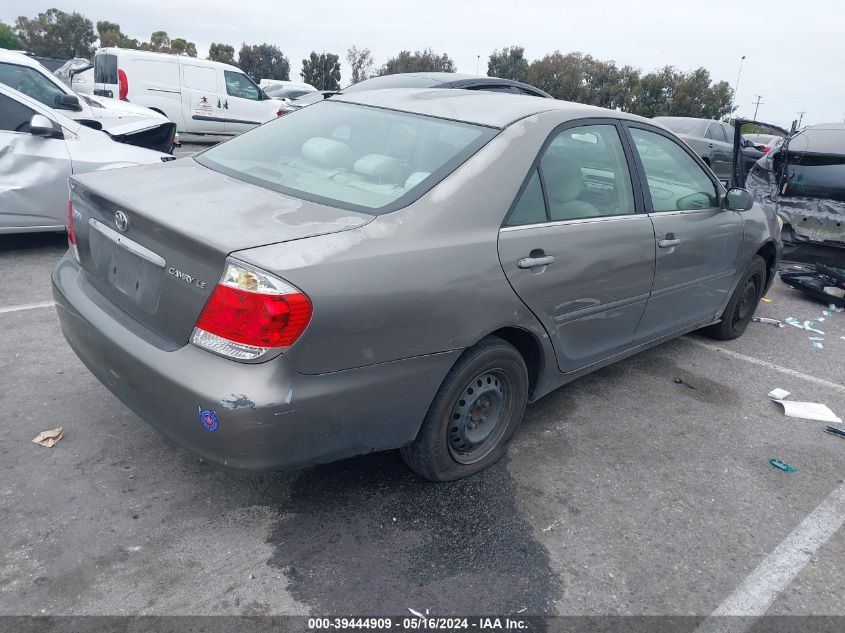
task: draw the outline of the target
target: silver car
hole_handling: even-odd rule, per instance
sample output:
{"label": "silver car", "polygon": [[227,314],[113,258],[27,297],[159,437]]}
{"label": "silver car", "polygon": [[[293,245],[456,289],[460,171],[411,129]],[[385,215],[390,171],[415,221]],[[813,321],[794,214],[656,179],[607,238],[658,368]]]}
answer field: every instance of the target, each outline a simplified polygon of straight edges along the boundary
{"label": "silver car", "polygon": [[68,177],[74,174],[173,160],[171,155],[117,142],[102,131],[93,130],[0,83],[0,234],[29,232],[64,231],[68,221]]}
{"label": "silver car", "polygon": [[501,459],[527,404],[586,373],[700,327],[722,340],[741,336],[772,279],[780,254],[778,224],[741,189],[726,191],[698,157],[675,136],[647,120],[623,113],[549,99],[450,89],[396,89],[340,95],[264,125],[195,156],[171,164],[72,178],[74,245],[53,271],[54,292],[63,333],[79,357],[114,394],[160,431],[203,458],[235,469],[289,469],[397,447],[413,470],[432,480],[451,480],[475,473]]}
{"label": "silver car", "polygon": [[726,123],[714,120],[682,117],[655,117],[653,120],[663,125],[675,133],[696,152],[721,180],[729,181],[731,177],[734,136],[734,128]]}

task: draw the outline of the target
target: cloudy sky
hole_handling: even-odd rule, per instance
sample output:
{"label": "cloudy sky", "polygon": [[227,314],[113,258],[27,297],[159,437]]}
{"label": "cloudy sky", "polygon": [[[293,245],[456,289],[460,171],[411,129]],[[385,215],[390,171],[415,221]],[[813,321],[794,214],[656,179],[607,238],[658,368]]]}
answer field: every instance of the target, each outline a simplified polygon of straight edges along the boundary
{"label": "cloudy sky", "polygon": [[449,54],[461,72],[475,73],[480,54],[480,74],[486,74],[486,59],[492,50],[514,44],[524,46],[529,61],[555,50],[576,51],[649,70],[669,64],[685,70],[706,66],[714,79],[736,84],[741,56],[746,55],[736,99],[740,116],[752,116],[756,94],[763,97],[757,118],[786,126],[803,109],[805,124],[845,120],[845,82],[842,78],[845,56],[842,40],[845,6],[840,0],[816,0],[800,3],[783,0],[760,2],[717,0],[694,2],[687,0],[482,0],[311,0],[296,2],[277,0],[0,0],[0,19],[11,24],[18,15],[32,16],[51,7],[81,12],[93,21],[105,19],[118,22],[126,35],[147,40],[153,30],[166,30],[171,37],[183,37],[196,43],[202,57],[213,40],[232,44],[269,42],[278,45],[292,61],[292,80],[310,50],[337,52],[343,59],[348,46],[370,47],[378,65],[400,50],[429,47]]}

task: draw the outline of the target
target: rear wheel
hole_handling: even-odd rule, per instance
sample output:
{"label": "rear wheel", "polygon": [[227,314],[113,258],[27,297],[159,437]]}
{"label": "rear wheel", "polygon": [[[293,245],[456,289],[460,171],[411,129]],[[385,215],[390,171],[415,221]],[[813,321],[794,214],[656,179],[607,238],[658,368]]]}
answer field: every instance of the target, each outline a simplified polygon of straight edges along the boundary
{"label": "rear wheel", "polygon": [[497,462],[505,454],[507,445],[523,416],[528,394],[528,375],[524,360],[515,348],[501,339],[490,336],[465,352],[446,377],[435,397],[415,441],[401,450],[403,458],[410,468],[425,478],[435,481],[450,481],[474,474]]}
{"label": "rear wheel", "polygon": [[766,264],[762,257],[755,255],[745,276],[735,290],[722,316],[721,322],[704,329],[704,333],[719,340],[729,340],[737,338],[743,334],[748,324],[751,320],[762,296],[766,281]]}

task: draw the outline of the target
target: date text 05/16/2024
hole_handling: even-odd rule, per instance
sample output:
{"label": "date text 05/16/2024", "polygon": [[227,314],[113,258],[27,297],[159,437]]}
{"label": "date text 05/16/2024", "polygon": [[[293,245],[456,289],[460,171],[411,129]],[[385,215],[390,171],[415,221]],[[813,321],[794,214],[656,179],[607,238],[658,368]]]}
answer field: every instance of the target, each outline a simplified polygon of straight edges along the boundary
{"label": "date text 05/16/2024", "polygon": [[397,629],[407,631],[430,630],[525,630],[529,628],[527,620],[507,617],[445,617],[425,616],[421,617],[389,618],[385,617],[340,617],[308,618],[308,630],[328,630],[365,629],[386,630]]}

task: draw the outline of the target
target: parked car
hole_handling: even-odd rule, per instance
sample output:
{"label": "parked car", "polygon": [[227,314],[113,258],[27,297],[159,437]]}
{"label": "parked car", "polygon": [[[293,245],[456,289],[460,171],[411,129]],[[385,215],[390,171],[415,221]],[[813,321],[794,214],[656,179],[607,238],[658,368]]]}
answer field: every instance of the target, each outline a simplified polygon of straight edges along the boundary
{"label": "parked car", "polygon": [[120,167],[161,162],[174,158],[166,154],[117,142],[103,132],[91,129],[23,94],[0,83],[0,233],[64,231],[67,223],[67,180],[70,175]]}
{"label": "parked car", "polygon": [[549,94],[533,86],[514,80],[458,73],[438,72],[419,72],[417,73],[402,73],[373,77],[349,86],[340,91],[324,91],[308,94],[292,101],[284,113],[318,102],[340,92],[345,94],[368,90],[396,88],[447,88],[471,90],[478,90],[552,98]]}
{"label": "parked car", "polygon": [[767,153],[777,148],[783,141],[784,137],[776,135],[764,134],[744,134],[742,137],[751,142],[755,148],[763,153]]}
{"label": "parked car", "polygon": [[317,88],[307,83],[266,79],[262,79],[259,84],[266,94],[272,98],[279,100],[285,100],[289,101],[317,91]]}
{"label": "parked car", "polygon": [[702,327],[721,340],[741,336],[773,277],[779,257],[778,222],[741,189],[726,190],[698,156],[669,131],[635,115],[553,100],[485,91],[425,90],[360,90],[317,103],[172,165],[71,178],[75,246],[57,265],[51,277],[61,326],[69,345],[103,384],[148,422],[201,457],[235,469],[290,469],[398,446],[410,467],[431,480],[450,480],[476,473],[502,457],[527,405],[564,384],[622,358]]}
{"label": "parked car", "polygon": [[146,106],[161,113],[176,123],[178,131],[197,134],[235,135],[277,117],[280,104],[266,95],[260,87],[237,67],[214,61],[154,52],[113,48],[101,48],[96,51],[94,62],[95,95],[117,98]]}
{"label": "parked car", "polygon": [[831,262],[845,268],[845,126],[841,122],[809,126],[787,138],[758,161],[748,175],[746,185],[763,207],[779,216],[783,224],[783,241],[790,247],[796,246],[831,247],[838,252]]}
{"label": "parked car", "polygon": [[30,97],[55,110],[61,110],[64,115],[94,129],[101,129],[118,141],[163,152],[171,152],[175,140],[176,126],[160,113],[140,106],[87,95],[77,95],[63,82],[34,58],[19,52],[0,49],[0,82]]}
{"label": "parked car", "polygon": [[721,180],[725,181],[729,180],[732,168],[733,127],[720,121],[682,117],[655,117],[653,120],[668,128],[677,135],[696,152]]}

